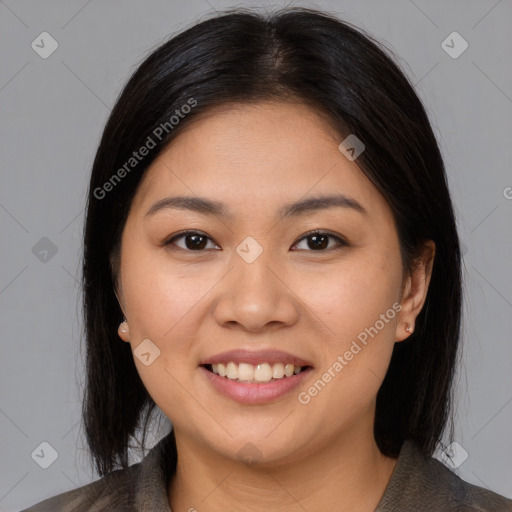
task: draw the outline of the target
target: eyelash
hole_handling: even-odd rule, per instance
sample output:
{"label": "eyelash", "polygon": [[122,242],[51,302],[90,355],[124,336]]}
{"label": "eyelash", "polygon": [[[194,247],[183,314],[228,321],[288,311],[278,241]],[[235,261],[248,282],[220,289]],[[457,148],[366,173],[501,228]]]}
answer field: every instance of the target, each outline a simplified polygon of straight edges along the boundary
{"label": "eyelash", "polygon": [[[298,243],[312,236],[320,236],[325,235],[336,240],[340,246],[337,247],[317,250],[317,251],[309,249],[306,252],[327,252],[349,246],[348,242],[343,238],[341,236],[335,235],[327,231],[318,230],[314,230],[304,235],[296,242],[292,245],[298,245]],[[214,241],[209,236],[202,232],[189,230],[179,233],[163,243],[164,246],[172,245],[175,241],[188,235],[199,235],[207,238],[211,241]],[[196,251],[180,247],[176,247],[179,249],[188,252],[203,252],[207,249],[201,249]]]}

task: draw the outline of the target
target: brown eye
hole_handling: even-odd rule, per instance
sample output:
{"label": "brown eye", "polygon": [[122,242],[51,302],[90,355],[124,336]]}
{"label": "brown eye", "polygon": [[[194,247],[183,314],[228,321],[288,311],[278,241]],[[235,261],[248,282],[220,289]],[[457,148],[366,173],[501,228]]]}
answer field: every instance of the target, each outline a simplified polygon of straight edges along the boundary
{"label": "brown eye", "polygon": [[[193,231],[188,231],[175,236],[165,243],[166,246],[173,244],[181,249],[191,251],[201,251],[206,248],[209,240],[212,240],[205,234]],[[175,242],[182,239],[184,240],[184,245],[181,245]],[[218,247],[214,244],[213,248]]]}
{"label": "brown eye", "polygon": [[[325,250],[329,250],[349,245],[340,237],[327,232],[319,231],[314,232],[310,233],[300,239],[300,243],[305,240],[307,241],[307,246],[306,250],[310,249],[308,250],[319,252],[325,252]],[[339,245],[334,247],[329,246],[330,239],[335,240]],[[294,247],[298,245],[299,244],[295,244]]]}

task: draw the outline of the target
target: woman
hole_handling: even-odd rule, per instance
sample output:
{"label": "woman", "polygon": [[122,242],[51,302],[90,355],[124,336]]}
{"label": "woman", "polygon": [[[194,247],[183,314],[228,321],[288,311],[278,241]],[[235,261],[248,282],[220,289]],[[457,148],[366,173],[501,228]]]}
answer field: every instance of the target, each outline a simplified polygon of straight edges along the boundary
{"label": "woman", "polygon": [[[461,287],[460,248],[442,158],[423,106],[400,70],[369,36],[322,12],[295,8],[264,16],[240,9],[197,24],[159,47],[140,65],[123,90],[106,125],[92,171],[85,228],[83,277],[87,350],[87,384],[83,413],[86,436],[100,480],[41,503],[27,510],[267,511],[318,510],[396,511],[512,510],[512,501],[461,480],[432,457],[450,418],[450,396],[460,330]],[[171,421],[172,429],[139,464],[128,466],[128,448],[141,427],[143,440],[156,405]]]}

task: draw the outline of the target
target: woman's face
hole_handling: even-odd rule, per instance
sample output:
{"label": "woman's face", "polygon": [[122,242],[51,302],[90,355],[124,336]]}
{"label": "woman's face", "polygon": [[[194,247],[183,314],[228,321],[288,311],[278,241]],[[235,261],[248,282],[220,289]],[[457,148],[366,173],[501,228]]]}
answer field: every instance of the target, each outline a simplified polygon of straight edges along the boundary
{"label": "woman's face", "polygon": [[[372,438],[376,394],[386,373],[394,343],[407,337],[405,320],[412,324],[422,297],[406,298],[415,281],[404,277],[397,234],[389,205],[360,169],[338,149],[341,139],[314,111],[304,105],[267,102],[220,109],[187,127],[151,165],[135,195],[122,237],[119,294],[130,332],[120,335],[131,344],[137,369],[150,395],[175,426],[176,436],[231,458],[279,462],[292,461],[338,441],[350,442]],[[190,200],[172,203],[169,199],[185,196]],[[307,207],[308,200],[326,198]],[[316,229],[326,234],[310,235]]]}

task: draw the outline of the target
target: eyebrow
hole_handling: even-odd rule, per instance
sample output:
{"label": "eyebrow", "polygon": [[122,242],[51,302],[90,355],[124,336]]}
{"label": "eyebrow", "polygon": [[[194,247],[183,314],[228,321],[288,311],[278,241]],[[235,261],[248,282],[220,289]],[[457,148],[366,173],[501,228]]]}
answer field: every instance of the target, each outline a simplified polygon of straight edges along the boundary
{"label": "eyebrow", "polygon": [[[282,219],[289,217],[294,217],[316,211],[337,207],[351,209],[367,216],[368,212],[358,201],[342,194],[321,196],[300,200],[286,205],[278,210],[277,215]],[[225,218],[233,218],[225,204],[218,201],[196,196],[174,196],[162,199],[158,201],[149,209],[145,215],[147,217],[165,209],[177,209],[193,211],[202,214],[215,216]]]}

